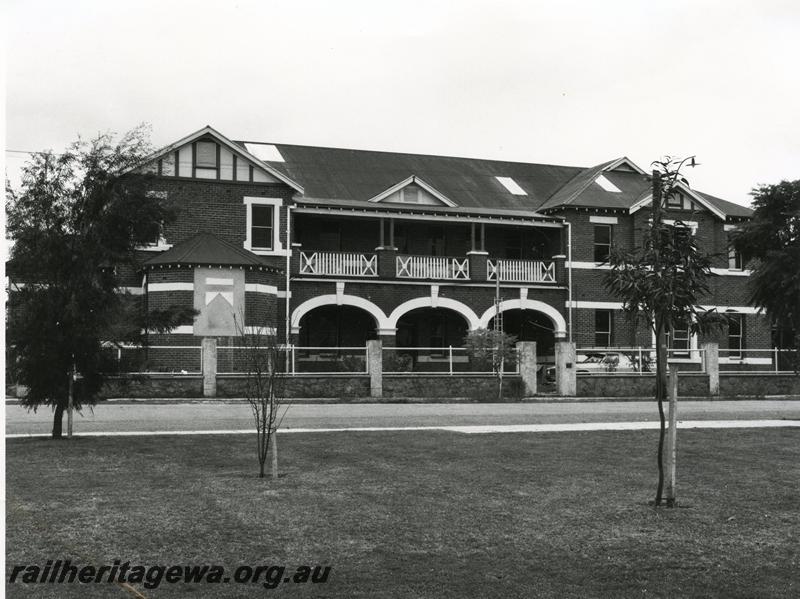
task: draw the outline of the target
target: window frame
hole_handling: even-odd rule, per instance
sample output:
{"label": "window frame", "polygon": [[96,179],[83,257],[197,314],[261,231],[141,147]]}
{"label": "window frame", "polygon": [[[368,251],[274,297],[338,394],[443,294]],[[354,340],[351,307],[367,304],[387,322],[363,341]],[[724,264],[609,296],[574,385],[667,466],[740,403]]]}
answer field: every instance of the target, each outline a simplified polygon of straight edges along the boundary
{"label": "window frame", "polygon": [[[137,245],[135,249],[141,251],[163,251],[171,248],[172,244],[167,243],[164,233],[164,224],[162,220],[158,224],[158,235],[156,240]],[[167,191],[157,191],[151,190],[146,193],[147,196],[152,197],[156,197],[162,200],[166,200],[168,196]]]}
{"label": "window frame", "polygon": [[[744,358],[745,340],[745,315],[741,313],[733,313],[727,315],[731,320],[738,323],[738,334],[734,335],[731,334],[731,325],[729,321],[727,336],[728,346],[728,358],[731,358],[740,360]],[[735,344],[739,347],[734,348],[731,342],[734,338],[739,341]]]}
{"label": "window frame", "polygon": [[[685,328],[677,328],[673,325],[668,332],[668,342],[667,346],[668,352],[668,356],[673,359],[684,359],[691,358],[692,350],[692,341],[691,324],[687,318],[685,321]],[[676,348],[674,344],[676,340],[683,342],[685,341],[686,348]],[[676,331],[686,331],[686,336],[678,338],[675,334]]]}
{"label": "window frame", "polygon": [[[613,310],[603,309],[594,309],[594,347],[599,348],[608,348],[612,347],[613,339]],[[598,316],[605,315],[607,316],[607,330],[598,330]],[[606,343],[598,343],[598,335],[602,335],[606,337]]]}
{"label": "window frame", "polygon": [[[250,197],[244,197],[243,202],[245,207],[246,219],[246,223],[245,240],[243,244],[244,249],[258,255],[268,255],[273,256],[286,255],[286,252],[281,242],[280,237],[281,213],[280,209],[284,201],[280,198]],[[272,206],[272,247],[268,248],[254,247],[252,235],[253,229],[253,206]]]}
{"label": "window frame", "polygon": [[[613,238],[614,232],[612,224],[598,223],[593,223],[593,258],[594,262],[599,263],[607,262],[610,254],[611,248],[613,245]],[[597,233],[600,228],[608,229],[608,243],[599,243]],[[605,259],[598,260],[598,249],[602,247],[607,247],[608,249]]]}

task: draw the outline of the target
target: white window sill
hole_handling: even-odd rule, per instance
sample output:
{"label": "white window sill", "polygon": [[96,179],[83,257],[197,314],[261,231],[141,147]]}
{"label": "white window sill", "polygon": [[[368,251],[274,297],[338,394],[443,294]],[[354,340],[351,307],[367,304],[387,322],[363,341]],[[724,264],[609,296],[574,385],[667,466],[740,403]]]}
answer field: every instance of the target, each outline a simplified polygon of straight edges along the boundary
{"label": "white window sill", "polygon": [[261,256],[268,256],[285,257],[291,255],[291,252],[285,249],[279,248],[274,250],[270,249],[264,249],[254,248],[248,247],[246,243],[243,247],[254,254]]}

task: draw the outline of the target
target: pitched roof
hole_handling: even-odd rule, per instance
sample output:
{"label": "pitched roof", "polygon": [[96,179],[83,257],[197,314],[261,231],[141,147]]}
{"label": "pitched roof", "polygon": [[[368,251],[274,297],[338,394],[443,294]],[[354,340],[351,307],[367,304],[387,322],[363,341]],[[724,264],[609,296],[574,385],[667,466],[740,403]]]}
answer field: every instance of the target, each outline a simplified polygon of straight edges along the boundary
{"label": "pitched roof", "polygon": [[147,165],[178,148],[205,136],[209,136],[215,139],[232,151],[241,155],[271,175],[279,179],[300,193],[304,192],[302,186],[279,170],[254,155],[242,144],[229,139],[209,125],[206,126],[173,143],[158,149],[142,160],[139,165],[127,170],[132,170]]}
{"label": "pitched roof", "polygon": [[[461,207],[474,208],[536,211],[546,199],[583,169],[579,167],[548,165],[442,156],[276,144],[272,144],[278,149],[285,161],[269,161],[270,166],[303,185],[305,199],[316,199],[366,202],[400,182],[414,176],[422,180]],[[512,194],[496,177],[510,177],[525,191],[526,195]]]}
{"label": "pitched roof", "polygon": [[695,190],[695,192],[717,208],[727,216],[732,217],[751,217],[753,213],[752,209],[716,197],[706,193]]}
{"label": "pitched roof", "polygon": [[210,233],[203,232],[196,235],[155,256],[144,263],[145,266],[153,266],[173,264],[188,264],[223,266],[255,266],[267,268],[260,257],[246,250],[221,239]]}
{"label": "pitched roof", "polygon": [[[457,205],[446,210],[454,212],[469,210],[492,212],[500,210],[524,211],[536,216],[569,206],[602,209],[629,209],[647,195],[650,187],[649,176],[624,156],[589,168],[572,166],[538,164],[457,157],[269,143],[283,160],[264,160],[271,167],[304,187],[303,200],[330,203],[356,203],[367,202],[401,182],[416,176]],[[750,209],[703,193],[697,192],[711,206],[726,216],[745,217],[753,214]],[[510,177],[526,194],[513,194],[497,177]],[[595,182],[601,174],[620,191],[609,191]],[[234,142],[240,145],[266,142]],[[624,164],[631,170],[617,169]]]}

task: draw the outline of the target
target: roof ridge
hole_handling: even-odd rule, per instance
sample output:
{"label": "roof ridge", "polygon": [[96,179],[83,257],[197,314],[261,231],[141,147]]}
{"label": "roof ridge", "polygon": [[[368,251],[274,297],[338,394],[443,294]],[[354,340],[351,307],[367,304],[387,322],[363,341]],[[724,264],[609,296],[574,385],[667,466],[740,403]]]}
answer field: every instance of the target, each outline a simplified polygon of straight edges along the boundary
{"label": "roof ridge", "polygon": [[513,160],[490,158],[482,158],[471,156],[464,156],[445,154],[436,154],[412,152],[387,150],[324,146],[300,144],[292,144],[268,141],[236,140],[230,140],[235,143],[240,144],[256,144],[312,149],[370,153],[389,154],[437,158],[449,158],[463,160],[472,160],[486,162],[502,163],[535,166],[564,168],[577,169],[587,169],[584,166],[537,162],[527,162],[519,160]]}

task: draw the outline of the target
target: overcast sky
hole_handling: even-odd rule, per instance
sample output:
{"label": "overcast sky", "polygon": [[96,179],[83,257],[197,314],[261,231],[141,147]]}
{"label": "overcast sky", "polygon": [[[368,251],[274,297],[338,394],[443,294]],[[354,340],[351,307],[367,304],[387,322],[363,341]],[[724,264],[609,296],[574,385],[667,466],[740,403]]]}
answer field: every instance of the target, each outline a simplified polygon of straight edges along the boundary
{"label": "overcast sky", "polygon": [[[248,1],[6,0],[6,149],[14,150],[59,149],[75,138],[107,130],[124,131],[143,121],[153,124],[153,143],[164,145],[208,124],[234,139],[452,155],[588,167],[625,154],[645,169],[658,156],[696,154],[701,166],[687,172],[693,187],[745,205],[753,185],[800,178],[800,3],[795,0],[553,1]],[[11,177],[24,155],[4,152]]]}

